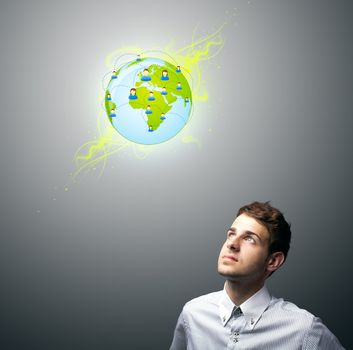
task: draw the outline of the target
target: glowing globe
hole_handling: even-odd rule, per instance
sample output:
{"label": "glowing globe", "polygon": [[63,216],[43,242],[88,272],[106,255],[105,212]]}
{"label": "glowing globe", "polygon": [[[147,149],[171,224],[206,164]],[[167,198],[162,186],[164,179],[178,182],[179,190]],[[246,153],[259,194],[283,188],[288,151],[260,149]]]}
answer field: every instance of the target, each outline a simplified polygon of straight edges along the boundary
{"label": "glowing globe", "polygon": [[105,93],[105,108],[109,119],[114,128],[125,138],[138,144],[156,144],[164,142],[172,138],[180,132],[187,123],[190,117],[192,106],[192,96],[190,87],[183,68],[172,64],[164,60],[156,58],[139,58],[125,64],[117,71],[113,71]]}

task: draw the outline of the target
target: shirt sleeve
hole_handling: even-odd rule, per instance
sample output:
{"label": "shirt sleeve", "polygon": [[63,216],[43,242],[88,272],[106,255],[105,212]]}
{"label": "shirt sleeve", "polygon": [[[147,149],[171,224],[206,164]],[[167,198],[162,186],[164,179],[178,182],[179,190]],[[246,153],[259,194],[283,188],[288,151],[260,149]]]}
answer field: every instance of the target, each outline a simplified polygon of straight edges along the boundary
{"label": "shirt sleeve", "polygon": [[319,318],[315,317],[307,334],[304,340],[303,345],[303,350],[345,350],[338,340],[322,322]]}
{"label": "shirt sleeve", "polygon": [[177,324],[175,328],[173,340],[171,345],[170,350],[186,350],[187,346],[186,331],[183,316],[183,312],[181,312],[178,319]]}

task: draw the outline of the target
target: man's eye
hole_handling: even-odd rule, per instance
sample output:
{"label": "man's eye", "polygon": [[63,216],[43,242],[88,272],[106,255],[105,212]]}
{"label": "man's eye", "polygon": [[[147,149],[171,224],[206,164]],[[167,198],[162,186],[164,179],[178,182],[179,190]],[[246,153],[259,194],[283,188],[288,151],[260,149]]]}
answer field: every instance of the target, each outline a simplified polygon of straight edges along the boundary
{"label": "man's eye", "polygon": [[228,231],[227,233],[227,237],[230,237],[234,235],[234,232],[232,231]]}
{"label": "man's eye", "polygon": [[251,236],[246,236],[245,239],[246,240],[250,242],[255,243],[255,239]]}

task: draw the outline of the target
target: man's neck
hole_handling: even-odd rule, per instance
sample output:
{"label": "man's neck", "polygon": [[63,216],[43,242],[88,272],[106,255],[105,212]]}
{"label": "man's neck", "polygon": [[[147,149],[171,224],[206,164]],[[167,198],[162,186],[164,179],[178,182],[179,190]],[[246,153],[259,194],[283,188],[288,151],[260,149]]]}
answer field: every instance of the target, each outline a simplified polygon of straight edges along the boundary
{"label": "man's neck", "polygon": [[251,283],[252,284],[242,282],[227,280],[225,283],[225,289],[228,295],[235,305],[239,306],[243,303],[263,287],[264,283],[263,281],[260,283],[255,283],[257,284]]}

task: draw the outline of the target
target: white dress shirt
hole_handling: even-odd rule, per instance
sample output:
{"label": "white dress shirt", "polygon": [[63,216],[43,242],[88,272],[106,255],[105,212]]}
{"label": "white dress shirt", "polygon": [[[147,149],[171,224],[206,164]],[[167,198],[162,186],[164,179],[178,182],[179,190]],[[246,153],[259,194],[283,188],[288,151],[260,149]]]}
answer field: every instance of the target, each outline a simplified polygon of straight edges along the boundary
{"label": "white dress shirt", "polygon": [[225,290],[201,296],[186,303],[180,315],[175,329],[173,341],[170,350],[221,350],[225,349],[246,350],[340,350],[344,349],[337,339],[319,319],[307,311],[299,308],[292,303],[271,296],[265,286],[238,307],[232,302]]}

